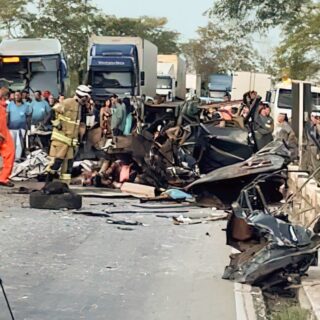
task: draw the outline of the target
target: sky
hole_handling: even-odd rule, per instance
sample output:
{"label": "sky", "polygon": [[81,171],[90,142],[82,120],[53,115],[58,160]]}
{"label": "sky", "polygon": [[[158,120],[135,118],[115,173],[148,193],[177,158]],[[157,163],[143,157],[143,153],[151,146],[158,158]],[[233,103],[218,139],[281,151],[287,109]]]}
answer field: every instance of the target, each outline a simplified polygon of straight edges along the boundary
{"label": "sky", "polygon": [[[202,14],[213,5],[214,0],[200,0],[196,1],[178,0],[112,0],[93,0],[92,2],[94,3],[107,14],[119,17],[137,17],[145,15],[155,17],[166,17],[168,20],[167,28],[178,31],[181,35],[181,41],[185,41],[189,39],[198,37],[196,31],[199,26],[205,26],[208,21],[208,18]],[[254,46],[265,58],[272,56],[273,48],[278,44],[280,39],[278,30],[272,30],[268,36],[261,38],[261,35],[254,35]]]}
{"label": "sky", "polygon": [[196,31],[199,26],[205,26],[208,18],[203,16],[203,13],[212,6],[214,0],[200,0],[196,1],[176,0],[112,0],[114,1],[106,0],[93,0],[94,3],[106,13],[111,15],[115,15],[118,17],[137,17],[145,15],[156,17],[166,17],[168,20],[168,28],[178,31],[181,35],[181,39],[185,40],[196,37]]}

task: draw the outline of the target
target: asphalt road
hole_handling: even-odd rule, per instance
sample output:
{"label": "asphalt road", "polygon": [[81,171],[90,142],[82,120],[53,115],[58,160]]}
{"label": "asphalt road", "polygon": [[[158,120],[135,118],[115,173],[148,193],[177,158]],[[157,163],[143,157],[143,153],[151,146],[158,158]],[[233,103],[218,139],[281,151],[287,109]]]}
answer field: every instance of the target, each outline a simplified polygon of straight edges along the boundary
{"label": "asphalt road", "polygon": [[[16,319],[41,320],[98,319],[109,320],[221,320],[236,319],[234,292],[234,284],[220,279],[227,261],[230,250],[225,244],[225,234],[220,230],[226,226],[224,221],[193,225],[173,225],[172,219],[160,218],[150,213],[145,214],[117,215],[112,218],[119,219],[128,218],[142,222],[145,226],[135,226],[130,230],[119,230],[117,225],[106,223],[106,218],[96,217],[76,216],[66,212],[53,212],[22,208],[28,205],[27,196],[17,195],[7,195],[0,191],[0,273],[15,315]],[[109,207],[100,205],[92,206],[89,204],[110,201],[103,199],[85,199],[86,208],[98,210]],[[10,319],[1,294],[0,296],[0,320]],[[129,208],[135,200],[115,200],[116,208]]]}

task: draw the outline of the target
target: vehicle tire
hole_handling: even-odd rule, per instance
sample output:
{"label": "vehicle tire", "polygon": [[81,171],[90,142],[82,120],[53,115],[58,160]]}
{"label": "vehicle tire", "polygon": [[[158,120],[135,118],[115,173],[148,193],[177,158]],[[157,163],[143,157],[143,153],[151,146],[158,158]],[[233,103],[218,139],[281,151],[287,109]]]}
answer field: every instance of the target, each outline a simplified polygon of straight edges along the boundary
{"label": "vehicle tire", "polygon": [[80,209],[82,206],[82,197],[76,193],[70,192],[72,193],[56,194],[45,194],[40,191],[37,191],[30,194],[30,207],[37,209],[43,209],[58,210],[66,208],[67,209]]}

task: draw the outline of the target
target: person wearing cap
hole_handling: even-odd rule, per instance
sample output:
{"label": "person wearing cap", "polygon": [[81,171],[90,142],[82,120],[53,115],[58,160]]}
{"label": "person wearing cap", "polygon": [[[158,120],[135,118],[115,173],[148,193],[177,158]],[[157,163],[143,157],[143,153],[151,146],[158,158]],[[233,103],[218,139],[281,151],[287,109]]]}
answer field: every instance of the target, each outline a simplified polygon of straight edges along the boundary
{"label": "person wearing cap", "polygon": [[265,146],[272,141],[273,141],[273,137],[272,135],[274,128],[274,123],[273,119],[270,115],[271,111],[270,106],[266,103],[260,103],[258,115],[255,118],[254,123],[255,133],[255,137],[258,151],[259,150],[261,149]]}
{"label": "person wearing cap", "polygon": [[277,124],[274,133],[274,140],[277,141],[284,141],[289,148],[291,155],[291,159],[295,161],[298,157],[298,141],[294,132],[290,124],[289,123],[288,117],[286,113],[279,113],[278,117],[277,118]]}
{"label": "person wearing cap", "polygon": [[81,117],[81,109],[87,104],[91,98],[91,89],[84,85],[80,85],[77,89],[74,97],[66,99],[61,103],[56,104],[53,108],[57,117],[52,121],[53,129],[51,140],[51,144],[49,156],[53,158],[53,162],[48,169],[48,181],[52,180],[58,173],[61,168],[61,173],[60,178],[63,180],[71,180],[71,173],[76,149],[78,145],[79,132],[79,128]]}

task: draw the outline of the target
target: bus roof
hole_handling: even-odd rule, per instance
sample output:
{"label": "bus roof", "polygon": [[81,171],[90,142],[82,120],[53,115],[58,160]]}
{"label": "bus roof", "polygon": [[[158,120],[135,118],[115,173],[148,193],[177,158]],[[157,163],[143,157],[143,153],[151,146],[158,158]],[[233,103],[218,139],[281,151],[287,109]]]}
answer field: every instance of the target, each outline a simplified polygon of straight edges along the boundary
{"label": "bus roof", "polygon": [[46,55],[61,54],[61,45],[58,39],[25,38],[20,39],[13,39],[3,40],[0,44],[0,56],[41,56]]}

